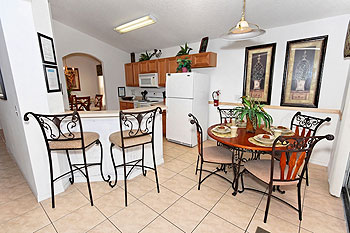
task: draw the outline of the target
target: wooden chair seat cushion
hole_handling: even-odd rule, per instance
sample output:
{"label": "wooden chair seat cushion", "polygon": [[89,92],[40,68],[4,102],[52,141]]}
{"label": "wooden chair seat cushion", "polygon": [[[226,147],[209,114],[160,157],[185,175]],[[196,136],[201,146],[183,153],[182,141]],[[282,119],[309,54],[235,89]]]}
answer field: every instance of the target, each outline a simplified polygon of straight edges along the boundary
{"label": "wooden chair seat cushion", "polygon": [[[49,145],[50,149],[77,149],[82,148],[82,140],[78,139],[79,140],[60,141],[53,141],[49,142]],[[94,132],[84,132],[83,135],[84,139],[84,143],[85,147],[89,145],[99,139],[99,134]],[[72,136],[69,136],[68,133],[65,133],[66,137],[61,136],[60,139],[63,139],[72,138]],[[76,138],[80,138],[81,136],[80,132],[76,133],[73,133],[75,139]]]}
{"label": "wooden chair seat cushion", "polygon": [[225,148],[221,146],[213,146],[209,147],[204,147],[203,150],[203,157],[204,161],[208,162],[212,162],[222,164],[232,164],[232,152]]}
{"label": "wooden chair seat cushion", "polygon": [[[252,161],[247,161],[244,165],[244,166],[248,171],[259,179],[266,183],[270,183],[270,174],[271,160],[250,160]],[[281,171],[279,161],[274,160],[274,167],[273,178],[276,179],[280,179],[281,175]],[[298,183],[298,180],[294,180],[292,181],[275,181],[274,180],[273,185],[294,185]],[[287,177],[288,169],[288,165],[286,165],[284,174],[285,173],[284,177]]]}
{"label": "wooden chair seat cushion", "polygon": [[[129,134],[130,130],[125,130],[127,131],[123,131],[124,145],[124,147],[129,147],[142,144],[148,143],[152,141],[152,139],[151,135],[146,135],[134,137],[130,137]],[[113,132],[109,137],[110,142],[118,146],[118,147],[122,147],[121,132]]]}

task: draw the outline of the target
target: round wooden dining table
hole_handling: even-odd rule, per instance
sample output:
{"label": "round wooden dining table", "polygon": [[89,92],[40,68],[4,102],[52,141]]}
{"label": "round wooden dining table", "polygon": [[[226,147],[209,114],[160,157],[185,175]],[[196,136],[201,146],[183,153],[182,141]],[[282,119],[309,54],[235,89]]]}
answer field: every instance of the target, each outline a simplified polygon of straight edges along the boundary
{"label": "round wooden dining table", "polygon": [[252,152],[252,159],[258,159],[261,153],[267,153],[272,152],[272,146],[262,146],[256,145],[248,141],[249,138],[259,134],[266,134],[267,132],[260,128],[256,129],[255,133],[248,133],[245,128],[237,128],[237,136],[229,138],[217,136],[213,134],[212,129],[221,124],[216,124],[209,127],[207,131],[208,135],[212,138],[221,143],[233,149],[235,159],[233,159],[233,165],[232,163],[234,174],[234,178],[232,183],[232,187],[234,191],[232,195],[236,195],[238,191],[238,184],[239,176],[242,175],[240,170],[243,159],[243,152]]}

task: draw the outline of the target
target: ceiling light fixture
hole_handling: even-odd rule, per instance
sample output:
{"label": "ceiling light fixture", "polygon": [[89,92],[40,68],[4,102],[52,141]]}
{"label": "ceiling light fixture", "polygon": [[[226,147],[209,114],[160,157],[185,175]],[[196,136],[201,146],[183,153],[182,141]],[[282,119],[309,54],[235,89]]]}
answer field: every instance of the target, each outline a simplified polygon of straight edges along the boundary
{"label": "ceiling light fixture", "polygon": [[250,27],[249,23],[245,20],[245,16],[246,0],[243,0],[243,8],[242,12],[241,19],[237,24],[237,25],[231,28],[228,33],[226,33],[220,37],[223,38],[221,39],[232,41],[244,40],[256,37],[261,35],[265,33],[265,30],[259,28],[259,26],[255,24],[250,24],[255,26],[257,28],[254,28]]}
{"label": "ceiling light fixture", "polygon": [[134,30],[150,25],[156,23],[156,19],[155,17],[151,15],[147,15],[147,16],[142,17],[127,23],[121,25],[114,28],[114,30],[122,34]]}

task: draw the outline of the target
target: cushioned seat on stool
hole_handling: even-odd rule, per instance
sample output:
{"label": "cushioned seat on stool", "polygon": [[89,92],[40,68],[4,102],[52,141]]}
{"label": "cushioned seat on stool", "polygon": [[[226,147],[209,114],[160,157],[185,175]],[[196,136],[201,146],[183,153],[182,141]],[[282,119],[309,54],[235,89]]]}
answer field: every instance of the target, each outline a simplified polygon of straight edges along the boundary
{"label": "cushioned seat on stool", "polygon": [[[130,130],[125,130],[127,131],[123,131],[124,145],[124,147],[128,147],[136,145],[144,144],[152,141],[152,139],[151,135],[144,135],[136,137],[129,138],[128,139]],[[121,133],[119,132],[114,132],[116,133],[112,133],[109,137],[110,142],[119,147],[122,147]],[[138,133],[138,135],[141,135],[141,133]],[[134,136],[133,133],[132,136]]]}
{"label": "cushioned seat on stool", "polygon": [[[49,144],[50,149],[77,149],[82,148],[82,140],[78,139],[80,140],[59,141],[50,141]],[[94,132],[84,132],[83,135],[84,141],[84,145],[85,147],[89,145],[99,139],[99,134]],[[58,138],[62,140],[65,139],[79,138],[81,137],[81,133],[80,132],[79,133],[75,133],[69,134],[67,133],[63,134],[67,137],[60,136],[62,137]]]}
{"label": "cushioned seat on stool", "polygon": [[[270,183],[270,174],[271,160],[250,160],[252,161],[247,161],[244,165],[245,169],[246,169],[252,174],[258,178],[266,183]],[[280,179],[281,175],[280,162],[275,160],[274,163],[274,170],[273,175],[274,175],[273,179]],[[288,182],[282,182],[284,181],[279,182],[277,181],[273,182],[273,185],[294,185],[296,184],[300,181],[298,180],[291,181],[289,179]],[[284,176],[286,179],[289,167],[290,166],[286,165],[284,173],[285,173]]]}
{"label": "cushioned seat on stool", "polygon": [[203,157],[204,161],[211,162],[213,162],[223,164],[231,164],[232,162],[232,152],[227,149],[223,147],[213,146],[209,147],[207,147],[203,148]]}

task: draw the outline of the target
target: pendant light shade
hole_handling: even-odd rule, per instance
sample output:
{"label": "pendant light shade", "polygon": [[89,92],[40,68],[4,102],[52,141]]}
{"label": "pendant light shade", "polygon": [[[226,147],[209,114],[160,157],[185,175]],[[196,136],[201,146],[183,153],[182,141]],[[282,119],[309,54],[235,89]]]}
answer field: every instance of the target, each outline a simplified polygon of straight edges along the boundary
{"label": "pendant light shade", "polygon": [[259,26],[255,24],[250,24],[256,27],[254,28],[253,29],[245,19],[245,12],[246,0],[244,0],[243,3],[243,7],[241,19],[237,24],[237,25],[229,30],[229,32],[221,36],[221,38],[226,39],[224,40],[235,41],[244,40],[256,37],[261,35],[265,33],[265,30],[259,28]]}

